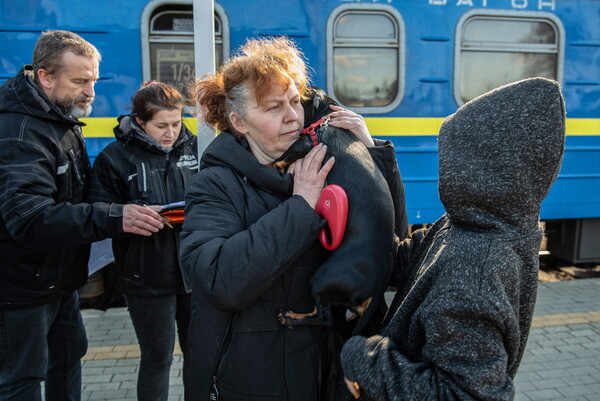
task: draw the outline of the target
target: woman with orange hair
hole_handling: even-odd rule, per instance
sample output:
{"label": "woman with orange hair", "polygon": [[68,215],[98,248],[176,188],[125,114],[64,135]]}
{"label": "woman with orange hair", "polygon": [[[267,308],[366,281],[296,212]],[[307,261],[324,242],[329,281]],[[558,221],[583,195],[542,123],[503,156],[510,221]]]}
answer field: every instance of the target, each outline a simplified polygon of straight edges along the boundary
{"label": "woman with orange hair", "polygon": [[[319,144],[287,172],[271,166],[298,138],[305,124],[303,102],[309,96],[307,68],[300,52],[290,40],[281,37],[247,41],[239,54],[223,66],[217,74],[205,77],[196,83],[195,92],[205,122],[221,131],[203,153],[199,172],[191,182],[186,195],[186,215],[181,237],[180,260],[185,273],[192,283],[192,313],[184,371],[185,400],[319,400],[321,387],[320,364],[322,327],[302,326],[289,330],[276,319],[280,310],[311,312],[314,307],[309,285],[310,278],[327,257],[327,252],[316,239],[325,221],[314,211],[326,178],[334,163],[333,158],[324,162],[327,146]],[[366,146],[373,146],[373,141],[361,116],[337,106],[330,115],[330,125],[351,130]],[[393,147],[389,145],[387,156],[390,163],[396,163]]]}

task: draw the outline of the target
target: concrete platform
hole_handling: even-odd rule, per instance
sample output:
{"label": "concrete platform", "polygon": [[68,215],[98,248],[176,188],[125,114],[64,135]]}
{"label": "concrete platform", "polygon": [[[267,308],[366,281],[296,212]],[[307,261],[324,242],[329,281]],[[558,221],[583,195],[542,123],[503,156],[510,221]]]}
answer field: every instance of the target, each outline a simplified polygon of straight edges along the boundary
{"label": "concrete platform", "polygon": [[[600,278],[540,283],[533,325],[523,361],[515,380],[517,392],[515,401],[600,401]],[[83,310],[83,315],[89,338],[89,348],[83,362],[83,400],[109,400],[136,401],[136,384],[139,361],[139,349],[127,311],[123,308],[112,308],[105,312],[94,310]],[[183,389],[181,377],[182,359],[180,350],[176,349],[172,368],[169,400],[183,401]]]}

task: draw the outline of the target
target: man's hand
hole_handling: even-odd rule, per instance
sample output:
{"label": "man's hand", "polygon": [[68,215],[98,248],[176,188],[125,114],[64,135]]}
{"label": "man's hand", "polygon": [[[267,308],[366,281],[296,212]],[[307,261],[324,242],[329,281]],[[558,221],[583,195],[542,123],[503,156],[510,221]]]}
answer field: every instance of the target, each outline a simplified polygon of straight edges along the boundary
{"label": "man's hand", "polygon": [[128,204],[123,206],[123,228],[124,232],[146,236],[150,236],[163,228],[164,224],[163,225],[164,218],[160,216],[157,212],[148,207],[141,206],[133,204]]}

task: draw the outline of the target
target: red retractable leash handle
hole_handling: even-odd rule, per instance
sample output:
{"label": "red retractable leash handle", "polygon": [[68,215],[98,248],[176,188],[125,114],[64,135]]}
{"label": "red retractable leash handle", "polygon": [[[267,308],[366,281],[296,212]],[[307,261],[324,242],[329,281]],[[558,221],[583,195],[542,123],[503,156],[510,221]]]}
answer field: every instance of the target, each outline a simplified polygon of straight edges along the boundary
{"label": "red retractable leash handle", "polygon": [[346,192],[341,186],[331,184],[325,187],[322,191],[315,209],[317,213],[327,220],[327,225],[321,231],[319,235],[319,239],[324,248],[331,251],[336,249],[341,243],[344,235],[347,221],[348,211],[348,200]]}
{"label": "red retractable leash handle", "polygon": [[[347,221],[348,211],[348,200],[346,192],[342,187],[333,184],[325,187],[322,191],[315,210],[320,215],[327,220],[327,225],[323,228],[319,234],[319,239],[323,247],[331,251],[337,249],[341,243],[344,235]],[[321,126],[326,128],[329,122],[329,116],[325,116],[301,131],[301,134],[309,134],[313,146],[318,145],[318,137],[315,129]]]}

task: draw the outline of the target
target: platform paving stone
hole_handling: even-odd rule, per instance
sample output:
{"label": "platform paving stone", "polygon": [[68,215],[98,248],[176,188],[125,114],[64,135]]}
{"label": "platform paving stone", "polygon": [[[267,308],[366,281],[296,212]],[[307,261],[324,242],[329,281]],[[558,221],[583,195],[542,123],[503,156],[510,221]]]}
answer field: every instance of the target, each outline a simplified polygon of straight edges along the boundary
{"label": "platform paving stone", "polygon": [[[515,401],[600,401],[600,277],[556,282],[540,283],[531,332],[522,363],[515,379]],[[89,344],[88,352],[83,359],[83,386],[82,401],[135,401],[137,376],[139,365],[139,348],[129,316],[125,308],[112,308],[107,311],[83,310],[82,313],[88,334]],[[177,345],[170,374],[169,401],[183,401],[182,368],[181,351]],[[389,292],[385,297],[389,304],[394,295]]]}

